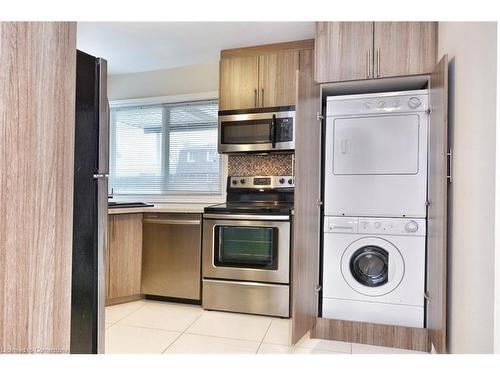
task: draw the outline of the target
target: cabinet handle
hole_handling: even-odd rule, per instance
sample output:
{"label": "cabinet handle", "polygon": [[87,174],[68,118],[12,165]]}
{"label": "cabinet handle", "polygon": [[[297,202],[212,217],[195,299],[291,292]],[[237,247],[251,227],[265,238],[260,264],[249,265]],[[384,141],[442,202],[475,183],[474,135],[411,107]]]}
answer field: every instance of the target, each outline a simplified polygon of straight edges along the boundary
{"label": "cabinet handle", "polygon": [[111,222],[110,225],[111,223],[110,228],[111,226],[110,240],[114,240],[114,216],[112,215],[110,215],[109,218]]}
{"label": "cabinet handle", "polygon": [[261,89],[262,96],[261,103],[261,107],[264,107],[264,88]]}
{"label": "cabinet handle", "polygon": [[369,77],[372,78],[374,77],[374,69],[373,64],[374,66],[373,59],[373,52],[370,48],[369,53]]}
{"label": "cabinet handle", "polygon": [[145,219],[144,218],[143,223],[157,224],[174,225],[199,225],[201,224],[201,220],[197,220],[173,219]]}
{"label": "cabinet handle", "polygon": [[370,53],[368,49],[366,52],[366,77],[368,78],[370,77],[369,72],[370,63],[369,62],[369,57]]}
{"label": "cabinet handle", "polygon": [[254,107],[257,107],[257,89],[254,89]]}
{"label": "cabinet handle", "polygon": [[377,77],[380,77],[380,48],[378,48],[377,51]]}

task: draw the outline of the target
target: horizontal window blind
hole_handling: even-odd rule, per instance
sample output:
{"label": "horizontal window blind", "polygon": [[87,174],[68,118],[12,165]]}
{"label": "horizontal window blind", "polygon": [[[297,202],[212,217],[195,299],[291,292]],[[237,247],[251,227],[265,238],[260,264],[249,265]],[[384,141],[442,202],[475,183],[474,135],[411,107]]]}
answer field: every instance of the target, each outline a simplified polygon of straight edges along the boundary
{"label": "horizontal window blind", "polygon": [[204,101],[136,107],[113,108],[111,112],[110,185],[114,194],[143,195],[216,195],[221,193],[222,184],[221,169],[221,159],[217,151],[217,101]]}

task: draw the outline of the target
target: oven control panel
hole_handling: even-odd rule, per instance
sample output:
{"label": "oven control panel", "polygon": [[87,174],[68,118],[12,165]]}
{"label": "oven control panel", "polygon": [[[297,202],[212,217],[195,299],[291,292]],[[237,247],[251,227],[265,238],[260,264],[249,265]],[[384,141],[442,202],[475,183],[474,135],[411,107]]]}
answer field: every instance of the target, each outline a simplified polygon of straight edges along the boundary
{"label": "oven control panel", "polygon": [[269,189],[290,188],[294,188],[294,176],[230,176],[229,179],[229,188],[246,189]]}

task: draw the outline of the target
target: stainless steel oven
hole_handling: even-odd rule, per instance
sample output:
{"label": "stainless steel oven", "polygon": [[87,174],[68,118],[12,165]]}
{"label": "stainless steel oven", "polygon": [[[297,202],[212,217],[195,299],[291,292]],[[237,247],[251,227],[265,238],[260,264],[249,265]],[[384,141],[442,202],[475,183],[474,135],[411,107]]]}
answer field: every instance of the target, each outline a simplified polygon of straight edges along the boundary
{"label": "stainless steel oven", "polygon": [[226,203],[205,207],[203,216],[202,265],[202,305],[204,309],[240,312],[285,317],[290,317],[290,265],[291,211],[293,207],[294,176],[228,176]]}
{"label": "stainless steel oven", "polygon": [[289,283],[290,275],[290,223],[289,216],[265,215],[217,214],[205,214],[203,226],[203,277],[220,279],[278,283]]}
{"label": "stainless steel oven", "polygon": [[245,111],[219,111],[218,147],[219,153],[258,152],[281,151],[290,151],[295,149],[295,134],[294,130],[295,122],[295,107],[290,106],[288,107],[281,107],[250,109]]}

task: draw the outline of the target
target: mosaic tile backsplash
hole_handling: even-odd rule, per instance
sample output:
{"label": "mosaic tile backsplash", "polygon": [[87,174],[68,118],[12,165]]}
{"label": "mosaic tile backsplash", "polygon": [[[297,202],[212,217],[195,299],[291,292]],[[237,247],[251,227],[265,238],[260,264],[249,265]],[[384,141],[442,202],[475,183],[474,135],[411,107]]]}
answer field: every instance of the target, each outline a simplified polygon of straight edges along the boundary
{"label": "mosaic tile backsplash", "polygon": [[292,154],[257,155],[248,154],[244,155],[229,155],[228,164],[228,176],[255,176],[284,175],[282,176],[292,175]]}

